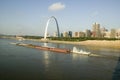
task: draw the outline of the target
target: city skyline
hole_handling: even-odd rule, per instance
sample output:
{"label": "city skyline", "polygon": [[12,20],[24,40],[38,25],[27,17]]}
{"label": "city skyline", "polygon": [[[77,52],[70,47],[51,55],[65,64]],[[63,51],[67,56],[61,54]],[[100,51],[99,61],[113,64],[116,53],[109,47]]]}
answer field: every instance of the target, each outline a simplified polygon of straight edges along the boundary
{"label": "city skyline", "polygon": [[[119,20],[120,16],[119,17],[120,12],[119,7],[120,9],[120,4],[119,6],[120,1],[118,0],[76,0],[72,1],[56,0],[15,0],[1,0],[0,3],[0,33],[5,34],[9,34],[16,35],[20,34],[21,35],[44,35],[44,31],[45,29],[46,23],[49,17],[54,16],[57,18],[60,30],[60,32],[62,32],[72,30],[73,32],[78,31],[82,31],[87,29],[91,29],[93,23],[97,22],[101,24],[101,27],[106,27],[104,28],[110,29],[114,28],[116,29],[120,28],[120,24]],[[49,27],[49,33],[57,31],[55,23],[52,21],[51,20]],[[51,29],[52,27],[52,31]]]}

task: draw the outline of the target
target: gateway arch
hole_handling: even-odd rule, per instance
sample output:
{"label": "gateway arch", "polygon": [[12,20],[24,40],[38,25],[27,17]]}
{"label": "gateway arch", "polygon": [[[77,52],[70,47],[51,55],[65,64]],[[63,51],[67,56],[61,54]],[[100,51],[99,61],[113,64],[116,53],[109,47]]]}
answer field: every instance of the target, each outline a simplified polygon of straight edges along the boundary
{"label": "gateway arch", "polygon": [[51,19],[54,19],[56,23],[57,31],[58,37],[60,37],[59,27],[58,24],[57,19],[53,16],[51,16],[48,20],[46,24],[44,36],[44,39],[46,39],[47,35],[48,26]]}

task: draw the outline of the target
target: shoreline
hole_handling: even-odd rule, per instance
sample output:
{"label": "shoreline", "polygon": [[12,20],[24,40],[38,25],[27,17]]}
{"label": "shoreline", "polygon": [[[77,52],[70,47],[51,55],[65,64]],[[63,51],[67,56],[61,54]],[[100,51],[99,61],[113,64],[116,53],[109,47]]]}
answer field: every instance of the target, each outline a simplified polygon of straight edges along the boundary
{"label": "shoreline", "polygon": [[[46,40],[34,39],[26,39],[24,40],[28,40],[40,42],[46,43],[44,42],[52,43],[65,44],[78,45],[86,46],[91,47],[97,47],[97,48],[101,47],[105,48],[103,47],[107,48],[120,49],[120,40],[110,40],[112,41],[104,40],[91,40],[81,41],[77,42],[79,41],[76,42],[72,41],[66,41],[52,40],[48,40],[44,41]],[[15,38],[10,38],[13,39],[17,39]]]}
{"label": "shoreline", "polygon": [[120,49],[120,40],[111,41],[103,40],[89,40],[76,42],[66,41],[50,40],[45,41],[41,40],[32,40],[34,41],[45,42],[52,43],[65,44],[79,45],[87,46],[94,47],[100,47],[111,48]]}

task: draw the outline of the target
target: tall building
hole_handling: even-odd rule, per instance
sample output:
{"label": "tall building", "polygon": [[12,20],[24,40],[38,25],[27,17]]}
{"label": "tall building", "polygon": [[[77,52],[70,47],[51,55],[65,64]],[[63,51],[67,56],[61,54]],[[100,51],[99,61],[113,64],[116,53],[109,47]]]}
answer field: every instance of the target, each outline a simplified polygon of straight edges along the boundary
{"label": "tall building", "polygon": [[96,37],[96,24],[95,22],[92,26],[92,37]]}
{"label": "tall building", "polygon": [[101,37],[100,24],[96,23],[93,24],[92,37],[96,37],[99,38]]}

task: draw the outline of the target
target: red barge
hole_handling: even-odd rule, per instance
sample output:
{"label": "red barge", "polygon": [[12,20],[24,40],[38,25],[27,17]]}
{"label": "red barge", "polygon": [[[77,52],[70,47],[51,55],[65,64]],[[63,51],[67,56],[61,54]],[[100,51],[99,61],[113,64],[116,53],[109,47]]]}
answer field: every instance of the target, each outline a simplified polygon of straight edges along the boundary
{"label": "red barge", "polygon": [[19,43],[15,45],[21,46],[33,48],[37,49],[50,51],[63,53],[70,53],[72,51],[68,49],[57,48],[53,47],[47,47],[41,46],[30,44],[23,44]]}

